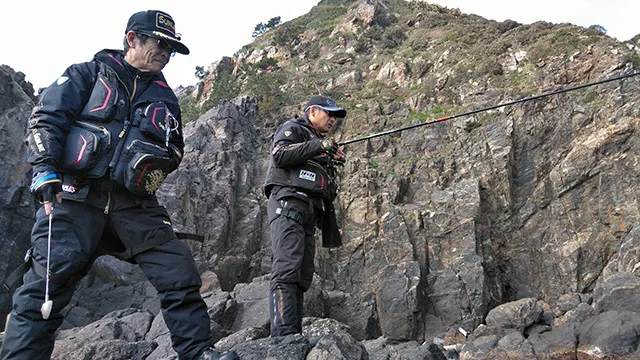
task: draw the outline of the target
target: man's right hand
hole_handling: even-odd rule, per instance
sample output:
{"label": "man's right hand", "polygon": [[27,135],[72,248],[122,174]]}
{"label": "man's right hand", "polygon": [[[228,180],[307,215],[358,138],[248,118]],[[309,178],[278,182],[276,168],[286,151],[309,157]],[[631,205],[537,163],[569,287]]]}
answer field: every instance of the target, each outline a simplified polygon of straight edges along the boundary
{"label": "man's right hand", "polygon": [[62,203],[62,181],[61,177],[57,172],[51,171],[42,171],[34,174],[32,180],[30,191],[40,203],[44,204],[46,214],[49,215],[54,207],[54,200],[58,203]]}

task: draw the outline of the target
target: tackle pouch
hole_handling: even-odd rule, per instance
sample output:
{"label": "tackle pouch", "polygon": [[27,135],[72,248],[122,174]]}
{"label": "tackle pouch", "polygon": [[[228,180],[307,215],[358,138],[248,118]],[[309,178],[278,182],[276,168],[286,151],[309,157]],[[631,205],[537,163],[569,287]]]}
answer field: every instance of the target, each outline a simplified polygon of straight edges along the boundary
{"label": "tackle pouch", "polygon": [[110,135],[108,130],[104,127],[80,121],[76,121],[71,125],[67,134],[63,148],[61,160],[61,165],[63,170],[76,174],[81,174],[92,173],[91,170],[95,170],[96,165],[110,148]]}
{"label": "tackle pouch", "polygon": [[83,119],[84,118],[101,122],[109,122],[113,117],[117,108],[118,92],[117,82],[115,75],[111,75],[112,70],[108,70],[104,65],[99,72],[95,83],[88,101],[85,106],[80,115]]}
{"label": "tackle pouch", "polygon": [[115,167],[112,172],[112,180],[118,184],[123,186],[135,195],[142,197],[146,197],[154,195],[157,190],[164,181],[169,172],[171,164],[171,158],[166,148],[147,142],[135,138],[123,151]]}
{"label": "tackle pouch", "polygon": [[139,127],[141,132],[152,140],[166,144],[169,139],[171,128],[171,120],[173,116],[166,106],[164,102],[153,102],[146,107],[143,111],[139,113]]}
{"label": "tackle pouch", "polygon": [[311,195],[318,196],[324,198],[329,198],[332,184],[332,180],[323,166],[312,160],[308,160],[307,163],[300,166],[291,168],[288,172],[289,179],[288,183],[294,187],[306,190]]}

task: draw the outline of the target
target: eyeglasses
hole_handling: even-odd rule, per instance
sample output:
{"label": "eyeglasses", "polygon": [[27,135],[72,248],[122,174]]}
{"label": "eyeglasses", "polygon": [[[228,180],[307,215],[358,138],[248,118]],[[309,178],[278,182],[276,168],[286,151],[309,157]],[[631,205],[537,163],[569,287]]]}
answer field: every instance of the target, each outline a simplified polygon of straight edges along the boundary
{"label": "eyeglasses", "polygon": [[162,39],[156,39],[158,48],[159,48],[162,50],[168,50],[170,54],[171,57],[175,56],[176,52],[171,46],[168,42]]}

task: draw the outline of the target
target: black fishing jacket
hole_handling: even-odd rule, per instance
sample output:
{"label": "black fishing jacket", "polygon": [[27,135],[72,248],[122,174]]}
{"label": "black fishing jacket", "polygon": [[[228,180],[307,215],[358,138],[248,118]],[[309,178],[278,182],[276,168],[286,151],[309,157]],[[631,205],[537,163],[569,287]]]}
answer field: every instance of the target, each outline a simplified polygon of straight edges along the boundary
{"label": "black fishing jacket", "polygon": [[[72,65],[50,86],[44,91],[30,118],[26,139],[28,147],[28,161],[32,165],[34,173],[42,171],[54,171],[96,178],[104,177],[116,164],[117,152],[123,150],[121,140],[129,129],[138,126],[134,121],[151,103],[164,104],[175,119],[175,124],[164,124],[175,128],[162,139],[164,128],[158,128],[159,132],[157,144],[164,147],[172,161],[167,172],[175,170],[181,161],[184,145],[181,128],[181,116],[177,98],[161,73],[155,75],[141,72],[126,62],[122,51],[112,50],[103,50],[95,55],[92,61]],[[85,128],[96,128],[94,143],[86,136],[77,136],[82,142],[82,156],[91,149],[84,149],[89,145],[101,150],[93,164],[88,164],[83,168],[79,167],[84,159],[77,159],[80,164],[63,164],[64,149],[70,133],[79,123]],[[140,136],[138,131],[134,136]]]}
{"label": "black fishing jacket", "polygon": [[319,197],[333,202],[336,195],[335,170],[328,155],[323,150],[321,146],[322,135],[313,127],[306,116],[287,121],[278,128],[274,136],[268,171],[265,183],[265,193],[268,198],[274,187],[289,187],[313,197]]}

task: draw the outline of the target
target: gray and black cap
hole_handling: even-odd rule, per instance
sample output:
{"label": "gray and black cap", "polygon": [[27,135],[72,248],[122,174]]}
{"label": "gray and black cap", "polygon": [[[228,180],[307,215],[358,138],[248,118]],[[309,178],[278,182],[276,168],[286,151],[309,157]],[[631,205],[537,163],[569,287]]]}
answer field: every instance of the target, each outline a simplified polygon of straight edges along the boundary
{"label": "gray and black cap", "polygon": [[347,113],[345,109],[337,106],[334,101],[327,97],[322,95],[316,95],[312,96],[306,104],[304,112],[306,113],[311,107],[317,107],[326,111],[334,113],[336,118],[342,118],[346,117]]}
{"label": "gray and black cap", "polygon": [[175,23],[171,16],[164,12],[156,10],[150,10],[134,13],[129,19],[125,32],[125,34],[131,31],[159,39],[167,41],[172,48],[177,52],[186,55],[190,53],[189,49],[182,43],[180,34],[177,34],[175,30]]}

